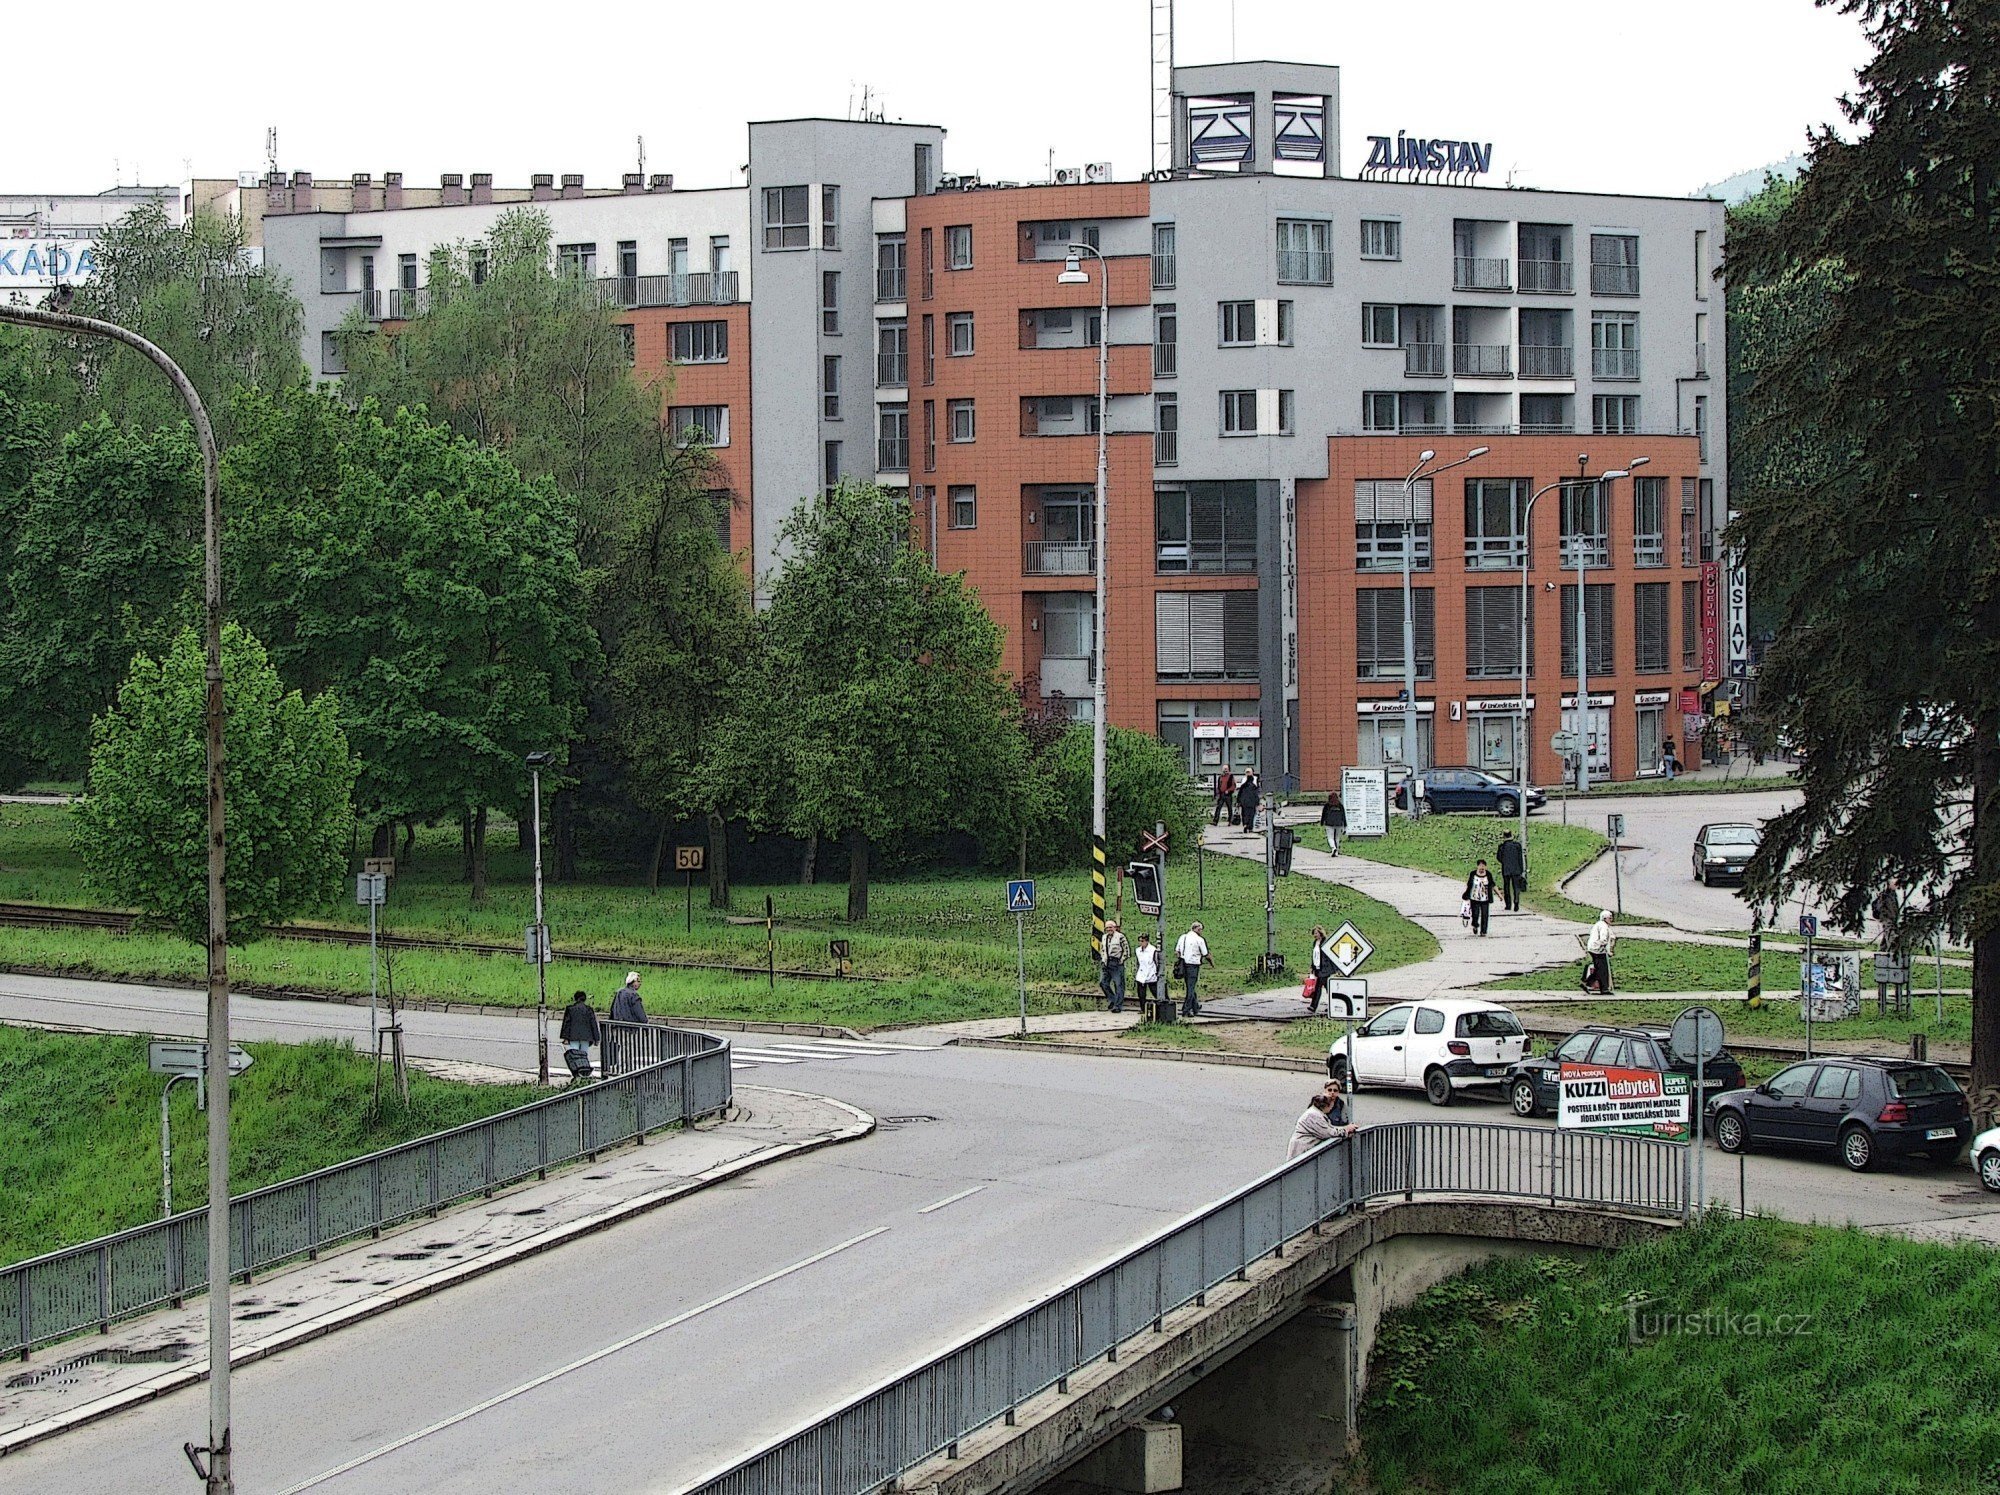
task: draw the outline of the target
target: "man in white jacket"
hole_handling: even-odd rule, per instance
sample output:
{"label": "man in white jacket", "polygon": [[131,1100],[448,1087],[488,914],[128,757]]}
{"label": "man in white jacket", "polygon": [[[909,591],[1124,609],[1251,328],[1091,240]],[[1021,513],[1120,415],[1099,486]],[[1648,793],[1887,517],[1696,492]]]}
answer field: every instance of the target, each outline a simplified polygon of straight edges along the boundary
{"label": "man in white jacket", "polygon": [[1201,1011],[1198,996],[1198,982],[1202,964],[1209,959],[1209,949],[1202,934],[1203,926],[1199,920],[1192,922],[1190,929],[1176,942],[1175,955],[1183,967],[1185,987],[1183,1015],[1189,1018],[1198,1015]]}

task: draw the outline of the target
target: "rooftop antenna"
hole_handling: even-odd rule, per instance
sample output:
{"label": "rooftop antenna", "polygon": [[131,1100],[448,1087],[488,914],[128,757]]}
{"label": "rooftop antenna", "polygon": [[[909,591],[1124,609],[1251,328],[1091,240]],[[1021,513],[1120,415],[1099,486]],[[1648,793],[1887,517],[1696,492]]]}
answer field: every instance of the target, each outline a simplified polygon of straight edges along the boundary
{"label": "rooftop antenna", "polygon": [[266,150],[267,182],[275,182],[278,171],[278,134],[276,125],[267,127],[266,138]]}
{"label": "rooftop antenna", "polygon": [[646,173],[646,153],[643,135],[638,135],[637,140],[637,166],[638,174],[643,178]]}
{"label": "rooftop antenna", "polygon": [[1173,169],[1173,125],[1172,75],[1174,64],[1173,28],[1173,0],[1151,0],[1152,169],[1156,172],[1167,172]]}

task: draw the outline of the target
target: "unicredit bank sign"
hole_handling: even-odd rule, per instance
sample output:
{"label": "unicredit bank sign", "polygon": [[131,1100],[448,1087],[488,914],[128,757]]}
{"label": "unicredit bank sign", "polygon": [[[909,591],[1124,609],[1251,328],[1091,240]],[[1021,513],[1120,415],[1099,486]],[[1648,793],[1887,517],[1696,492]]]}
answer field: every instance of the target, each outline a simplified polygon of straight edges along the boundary
{"label": "unicredit bank sign", "polygon": [[59,283],[76,284],[88,278],[95,269],[95,241],[76,239],[0,238],[0,296],[9,292],[47,291]]}

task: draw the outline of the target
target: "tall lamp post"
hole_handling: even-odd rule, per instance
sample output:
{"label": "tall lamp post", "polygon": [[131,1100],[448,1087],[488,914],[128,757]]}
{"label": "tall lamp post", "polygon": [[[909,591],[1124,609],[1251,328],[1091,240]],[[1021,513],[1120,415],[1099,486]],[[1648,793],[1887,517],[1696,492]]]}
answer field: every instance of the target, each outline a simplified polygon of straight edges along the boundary
{"label": "tall lamp post", "polygon": [[[0,322],[117,341],[140,352],[166,375],[188,408],[203,460],[204,552],[205,739],[207,822],[207,1013],[205,1065],[208,1100],[207,1252],[209,1300],[210,1427],[207,1448],[188,1443],[185,1450],[211,1495],[228,1495],[234,1489],[231,1468],[229,1122],[230,1099],[229,1032],[224,816],[224,706],[221,655],[222,605],[217,447],[208,414],[191,381],[175,361],[151,341],[115,323],[62,311],[0,305]],[[69,291],[58,288],[57,305],[67,305]]]}
{"label": "tall lamp post", "polygon": [[1106,708],[1108,565],[1108,395],[1109,289],[1108,263],[1096,245],[1071,243],[1057,283],[1065,285],[1088,284],[1090,277],[1081,264],[1086,254],[1098,260],[1100,296],[1098,342],[1097,440],[1095,490],[1095,568],[1092,781],[1092,954],[1101,954],[1105,928],[1106,886],[1107,712]]}
{"label": "tall lamp post", "polygon": [[1401,562],[1404,697],[1403,706],[1404,746],[1410,769],[1409,809],[1413,817],[1420,813],[1415,781],[1420,765],[1418,729],[1417,674],[1412,579],[1412,569],[1415,538],[1414,484],[1422,477],[1434,477],[1485,455],[1490,449],[1482,445],[1446,465],[1427,471],[1436,456],[1435,450],[1425,449],[1404,483],[1404,532]]}
{"label": "tall lamp post", "polygon": [[[1587,793],[1590,751],[1587,639],[1587,564],[1590,545],[1583,524],[1576,525],[1577,608],[1576,617],[1577,708],[1576,717],[1581,743],[1576,772],[1576,788],[1579,793]],[[1605,501],[1606,533],[1609,529],[1609,484],[1651,461],[1648,456],[1629,461],[1626,468],[1609,470],[1599,476],[1595,484]],[[1579,504],[1584,502],[1583,485],[1579,483],[1576,497]]]}
{"label": "tall lamp post", "polygon": [[553,763],[553,755],[546,750],[528,753],[525,761],[530,770],[532,786],[533,885],[535,930],[533,944],[538,986],[537,1019],[538,1083],[546,1088],[550,1080],[548,1059],[546,970],[549,962],[548,934],[544,915],[540,786],[540,771]]}
{"label": "tall lamp post", "polygon": [[[1525,855],[1528,835],[1529,741],[1528,737],[1530,652],[1529,647],[1531,528],[1532,511],[1539,498],[1566,485],[1572,480],[1559,479],[1533,492],[1524,507],[1521,524],[1521,595],[1518,637],[1520,682],[1516,758],[1518,793],[1519,838]],[[1579,468],[1587,465],[1587,455],[1579,455]],[[1560,723],[1559,704],[1555,719]],[[1558,679],[1558,702],[1561,684]]]}

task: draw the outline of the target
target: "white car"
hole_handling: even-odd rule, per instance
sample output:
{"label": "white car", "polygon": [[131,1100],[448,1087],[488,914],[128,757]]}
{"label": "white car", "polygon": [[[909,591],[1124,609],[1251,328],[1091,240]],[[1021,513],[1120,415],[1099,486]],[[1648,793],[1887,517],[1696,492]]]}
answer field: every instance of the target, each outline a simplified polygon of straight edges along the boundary
{"label": "white car", "polygon": [[2000,1126],[1976,1135],[1971,1142],[1970,1155],[1972,1165],[1983,1187],[2000,1194]]}
{"label": "white car", "polygon": [[[1455,998],[1396,1003],[1371,1017],[1352,1034],[1353,1089],[1371,1085],[1422,1089],[1433,1104],[1446,1106],[1461,1089],[1502,1086],[1511,1066],[1525,1055],[1528,1040],[1516,1016],[1503,1006],[1479,999]],[[1346,1081],[1350,1040],[1345,1034],[1329,1047],[1327,1063],[1330,1077]]]}

